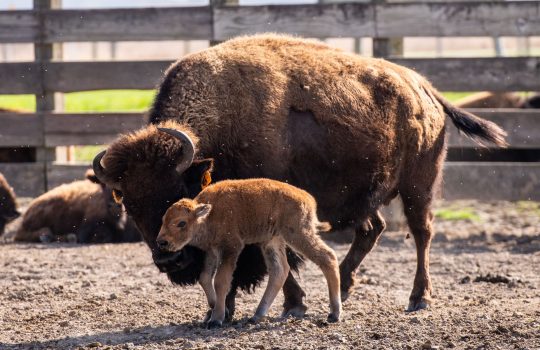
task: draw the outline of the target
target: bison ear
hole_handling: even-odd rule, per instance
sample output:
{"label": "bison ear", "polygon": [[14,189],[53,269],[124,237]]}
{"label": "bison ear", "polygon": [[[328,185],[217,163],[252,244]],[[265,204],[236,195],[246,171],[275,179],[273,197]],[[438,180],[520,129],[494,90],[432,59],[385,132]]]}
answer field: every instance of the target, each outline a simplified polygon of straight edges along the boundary
{"label": "bison ear", "polygon": [[191,197],[195,197],[202,189],[210,184],[211,180],[211,173],[213,170],[214,160],[212,159],[195,160],[190,167],[184,172],[185,181],[189,188],[191,193],[190,194]]}
{"label": "bison ear", "polygon": [[95,174],[93,170],[92,169],[88,169],[85,174],[85,178],[89,180],[94,183],[98,184],[102,184]]}
{"label": "bison ear", "polygon": [[212,207],[212,205],[211,204],[207,204],[201,203],[203,204],[198,204],[195,209],[195,214],[198,220],[201,220],[205,218],[210,214]]}

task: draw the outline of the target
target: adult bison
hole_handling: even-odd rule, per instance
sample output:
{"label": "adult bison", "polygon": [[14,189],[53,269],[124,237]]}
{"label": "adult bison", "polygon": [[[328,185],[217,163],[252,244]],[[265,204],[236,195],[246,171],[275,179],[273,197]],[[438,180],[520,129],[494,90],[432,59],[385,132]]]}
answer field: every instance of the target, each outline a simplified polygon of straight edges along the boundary
{"label": "adult bison", "polygon": [[86,179],[72,182],[54,188],[33,200],[24,214],[22,222],[14,237],[14,241],[25,242],[71,241],[81,243],[108,243],[141,241],[140,234],[132,224],[128,225],[127,216],[121,204],[117,203],[113,197],[111,190],[107,188],[97,179],[92,170],[86,172]]}
{"label": "adult bison", "polygon": [[10,222],[19,217],[21,215],[17,209],[17,205],[15,193],[1,172],[0,174],[0,237],[4,232],[5,226]]}
{"label": "adult bison", "polygon": [[[433,233],[430,207],[441,172],[445,153],[445,120],[448,116],[457,128],[478,141],[505,145],[504,132],[497,126],[451,105],[421,76],[413,71],[380,59],[366,58],[333,49],[320,42],[276,35],[259,35],[235,39],[186,57],[172,65],[167,71],[149,115],[150,125],[134,133],[122,136],[94,159],[94,169],[98,177],[122,195],[128,213],[133,216],[153,254],[154,260],[160,269],[167,272],[173,282],[190,283],[196,281],[202,265],[202,252],[191,247],[171,256],[160,253],[155,242],[163,215],[169,205],[182,197],[194,197],[201,189],[201,179],[212,164],[210,157],[215,161],[214,178],[218,180],[263,177],[289,182],[312,193],[319,203],[319,217],[337,227],[354,225],[356,233],[351,249],[340,266],[343,300],[351,290],[355,272],[361,261],[372,248],[386,225],[378,209],[399,194],[403,200],[406,216],[417,246],[418,264],[408,310],[424,308],[429,304],[431,291],[428,250]],[[236,289],[256,285],[265,272],[259,248],[250,246],[238,263],[227,307],[232,311]],[[285,287],[285,313],[306,311],[301,299],[305,295],[290,274]]]}

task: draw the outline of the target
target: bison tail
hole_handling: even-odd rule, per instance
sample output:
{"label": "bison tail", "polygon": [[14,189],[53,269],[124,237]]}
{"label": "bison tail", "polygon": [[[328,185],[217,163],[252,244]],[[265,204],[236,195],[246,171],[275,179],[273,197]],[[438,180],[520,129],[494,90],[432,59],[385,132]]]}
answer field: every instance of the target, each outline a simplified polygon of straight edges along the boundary
{"label": "bison tail", "polygon": [[327,222],[318,222],[316,225],[316,229],[320,232],[327,232],[331,230],[331,225]]}
{"label": "bison tail", "polygon": [[509,146],[505,139],[507,134],[503,129],[493,122],[485,120],[453,105],[437,93],[432,91],[440,104],[442,105],[445,113],[452,121],[455,126],[462,132],[478,144],[485,147],[486,146],[486,142],[494,144],[500,147],[505,147]]}

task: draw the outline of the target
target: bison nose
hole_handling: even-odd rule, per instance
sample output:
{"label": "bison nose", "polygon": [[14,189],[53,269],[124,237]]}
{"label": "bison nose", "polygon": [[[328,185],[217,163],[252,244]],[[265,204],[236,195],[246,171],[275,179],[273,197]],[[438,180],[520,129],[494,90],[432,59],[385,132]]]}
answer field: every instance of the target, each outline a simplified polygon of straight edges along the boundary
{"label": "bison nose", "polygon": [[156,242],[160,250],[166,250],[169,245],[169,242],[167,240],[163,239],[158,239]]}

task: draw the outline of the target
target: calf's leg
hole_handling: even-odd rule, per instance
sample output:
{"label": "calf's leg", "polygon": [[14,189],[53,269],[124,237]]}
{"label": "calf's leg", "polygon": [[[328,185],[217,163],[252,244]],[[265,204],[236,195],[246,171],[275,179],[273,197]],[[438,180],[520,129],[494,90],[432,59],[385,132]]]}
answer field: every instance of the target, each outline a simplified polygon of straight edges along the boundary
{"label": "calf's leg", "polygon": [[254,315],[250,318],[250,322],[255,323],[257,322],[266,315],[268,311],[279,291],[283,286],[289,273],[290,268],[287,261],[284,240],[280,237],[275,237],[263,247],[263,253],[268,271],[268,281],[266,289]]}
{"label": "calf's leg", "polygon": [[202,323],[207,323],[211,316],[214,307],[216,302],[216,293],[214,289],[213,280],[217,260],[215,256],[212,252],[207,252],[205,259],[204,267],[201,273],[199,278],[199,282],[206,296],[207,300],[210,310],[206,315]]}
{"label": "calf's leg", "polygon": [[289,244],[316,264],[322,271],[327,281],[330,303],[330,313],[328,316],[328,322],[335,322],[339,321],[341,312],[340,281],[338,262],[337,258],[333,250],[325,244],[315,231],[310,228],[301,233],[290,233],[286,235],[287,243]]}
{"label": "calf's leg", "polygon": [[214,279],[214,287],[216,294],[216,302],[210,320],[207,324],[208,328],[215,328],[221,326],[226,316],[226,296],[230,289],[233,274],[238,257],[243,247],[238,248],[240,249],[231,249],[231,248],[224,250],[221,254],[221,261],[217,269],[216,275]]}

